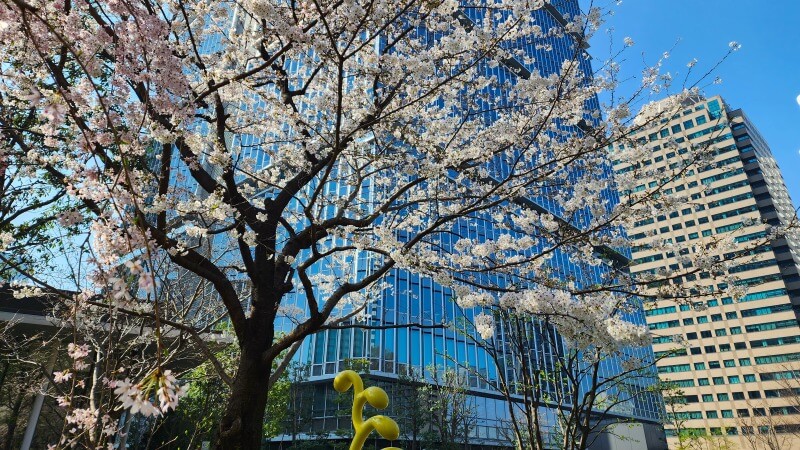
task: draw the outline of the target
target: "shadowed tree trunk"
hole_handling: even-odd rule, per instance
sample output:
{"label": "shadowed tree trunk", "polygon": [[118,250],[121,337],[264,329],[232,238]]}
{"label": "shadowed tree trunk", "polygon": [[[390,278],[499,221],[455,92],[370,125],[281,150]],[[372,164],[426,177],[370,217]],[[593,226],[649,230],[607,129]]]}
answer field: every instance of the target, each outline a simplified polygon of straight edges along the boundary
{"label": "shadowed tree trunk", "polygon": [[[254,284],[251,295],[252,301],[251,314],[239,339],[241,351],[236,374],[231,385],[231,391],[220,426],[220,441],[217,447],[222,450],[234,450],[257,449],[261,448],[266,408],[270,386],[270,378],[272,371],[272,364],[282,349],[276,351],[274,321],[279,301],[290,286],[282,285],[277,288],[265,289],[275,277],[262,277],[262,283]],[[263,272],[274,274],[269,263]]]}
{"label": "shadowed tree trunk", "polygon": [[243,349],[240,359],[239,369],[231,387],[231,396],[227,404],[224,416],[221,423],[220,442],[218,448],[226,450],[233,449],[258,449],[261,445],[262,430],[265,418],[265,411],[268,397],[271,362],[267,363],[262,360],[260,352],[249,349]]}
{"label": "shadowed tree trunk", "polygon": [[7,429],[5,442],[3,450],[11,450],[15,431],[17,427],[19,419],[19,415],[25,395],[21,391],[16,398],[9,413],[9,415],[6,421]]}

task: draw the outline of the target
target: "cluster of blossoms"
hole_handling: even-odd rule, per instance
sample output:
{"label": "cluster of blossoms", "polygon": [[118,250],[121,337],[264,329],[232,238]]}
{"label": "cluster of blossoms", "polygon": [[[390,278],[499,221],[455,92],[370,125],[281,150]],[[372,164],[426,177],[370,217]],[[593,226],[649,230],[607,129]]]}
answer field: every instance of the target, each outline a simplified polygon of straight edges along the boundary
{"label": "cluster of blossoms", "polygon": [[85,358],[89,356],[89,346],[86,344],[78,345],[74,343],[69,343],[67,349],[68,355],[73,361],[73,368],[78,371],[85,370],[89,365],[85,362]]}
{"label": "cluster of blossoms", "polygon": [[70,411],[66,418],[67,423],[74,425],[76,428],[72,430],[73,434],[81,430],[90,430],[95,427],[98,417],[98,410],[76,408]]}
{"label": "cluster of blossoms", "polygon": [[484,339],[488,339],[492,338],[495,332],[495,325],[493,317],[489,314],[483,313],[478,313],[474,318],[474,325],[476,330],[480,336]]}
{"label": "cluster of blossoms", "polygon": [[108,442],[104,445],[98,441],[92,448],[99,450],[113,450],[115,447],[112,439],[119,431],[116,426],[116,422],[110,415],[106,414],[100,415],[100,409],[82,408],[74,408],[69,411],[65,417],[65,421],[69,427],[59,441],[59,445],[49,444],[47,450],[53,450],[71,448],[75,448],[81,435],[98,433],[103,440]]}
{"label": "cluster of blossoms", "polygon": [[[55,371],[53,374],[53,381],[58,384],[67,382],[71,380],[75,374],[87,369],[90,365],[85,361],[90,353],[89,345],[85,344],[80,345],[73,343],[69,343],[67,347],[67,353],[72,361],[72,366],[68,369],[61,371]],[[77,387],[84,387],[85,381],[76,376],[74,382]],[[68,406],[70,402],[64,397],[59,397],[59,404],[62,406]]]}
{"label": "cluster of blossoms", "polygon": [[[186,392],[186,387],[179,384],[170,370],[163,370],[157,369],[138,383],[133,383],[129,379],[113,381],[111,385],[120,402],[122,408],[130,409],[131,414],[141,413],[145,416],[157,416],[176,408],[179,400]],[[158,405],[151,400],[154,396],[158,400]]]}
{"label": "cluster of blossoms", "polygon": [[567,290],[547,288],[542,286],[517,293],[507,293],[500,297],[499,306],[508,310],[544,320],[556,327],[560,335],[578,349],[585,349],[591,347],[601,348],[610,353],[618,351],[625,347],[636,347],[650,345],[651,338],[646,325],[633,323],[625,316],[634,306],[626,304],[621,297],[605,292],[590,294],[574,295]]}
{"label": "cluster of blossoms", "polygon": [[13,296],[18,299],[31,297],[35,297],[43,295],[44,291],[40,287],[23,284],[16,283],[12,283],[11,286],[13,289]]}
{"label": "cluster of blossoms", "polygon": [[49,445],[48,449],[67,448],[74,448],[81,439],[86,436],[93,436],[97,448],[112,448],[101,443],[109,441],[117,432],[117,421],[93,402],[89,402],[89,406],[85,405],[85,400],[78,393],[87,387],[87,377],[80,374],[90,367],[87,359],[92,353],[90,346],[86,344],[68,343],[67,348],[67,355],[72,361],[72,365],[68,369],[53,372],[53,381],[57,384],[68,384],[59,390],[65,394],[56,396],[57,403],[61,408],[65,408],[64,419],[67,426],[57,445]]}
{"label": "cluster of blossoms", "polygon": [[[546,322],[555,326],[561,336],[577,349],[585,349],[591,347],[600,348],[609,353],[617,352],[626,347],[640,347],[650,345],[651,335],[645,325],[635,323],[626,315],[634,310],[637,306],[627,304],[621,297],[608,293],[575,295],[566,290],[542,287],[504,294],[498,298],[488,292],[472,292],[464,286],[456,286],[454,290],[456,295],[455,300],[461,308],[480,308],[487,310],[497,307]],[[484,339],[493,337],[495,326],[493,315],[482,312],[475,316],[473,324],[479,335]]]}
{"label": "cluster of blossoms", "polygon": [[14,236],[9,232],[4,232],[0,233],[0,251],[4,251],[5,249],[9,247],[13,244],[14,240]]}

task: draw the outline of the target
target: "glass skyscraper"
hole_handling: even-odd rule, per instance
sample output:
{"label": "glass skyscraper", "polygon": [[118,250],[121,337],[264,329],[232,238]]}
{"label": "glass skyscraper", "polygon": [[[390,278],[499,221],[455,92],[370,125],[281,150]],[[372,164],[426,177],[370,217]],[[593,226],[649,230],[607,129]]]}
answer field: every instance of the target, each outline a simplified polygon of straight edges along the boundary
{"label": "glass skyscraper", "polygon": [[[373,330],[356,329],[331,329],[308,337],[295,357],[296,361],[309,367],[308,389],[313,391],[309,425],[303,434],[306,438],[324,432],[350,428],[349,416],[342,413],[342,404],[332,386],[333,376],[356,361],[362,361],[369,371],[371,379],[389,387],[406,374],[422,374],[429,382],[432,368],[468,367],[469,400],[476,415],[470,438],[471,445],[509,446],[508,407],[491,385],[498,377],[496,365],[479,346],[455,330],[412,327]],[[480,311],[461,311],[453,300],[453,292],[430,278],[395,268],[386,278],[387,287],[376,293],[367,313],[367,325],[383,327],[413,323],[425,326],[457,322],[463,313],[470,319]],[[592,74],[591,66],[582,37],[562,32],[558,37],[543,38],[541,42],[519,42],[511,44],[511,48],[523,50],[524,57],[507,57],[495,65],[485,64],[486,75],[512,83],[537,71],[543,75],[559,73],[563,60],[575,60],[588,78]],[[641,448],[652,448],[659,437],[663,407],[660,397],[649,392],[614,410],[615,414],[642,424]],[[535,13],[537,22],[545,30],[564,27],[568,18],[581,12],[577,0],[553,1]],[[453,228],[461,237],[481,241],[496,235],[491,220],[477,216],[457,222]],[[565,254],[555,254],[554,261],[564,273],[579,273],[580,277],[590,282],[615,269],[612,262],[597,268],[591,274],[571,263]],[[459,25],[468,28],[483,20],[484,8],[463,8],[454,15]],[[561,209],[557,202],[543,196],[527,199],[525,206],[559,216]],[[531,356],[539,368],[556,367],[557,351],[543,351]],[[353,260],[353,270],[368,273],[371,263],[364,257]],[[610,376],[620,371],[619,361],[613,360],[604,365],[602,376]],[[391,403],[387,415],[400,419],[409,412]],[[303,309],[305,300],[301,294],[284,301]],[[644,360],[653,357],[649,349],[631,349]],[[645,324],[644,313],[633,313],[628,319],[640,324]],[[617,194],[610,190],[602,201],[613,203],[618,201]],[[290,329],[294,324],[288,316],[279,327]],[[490,169],[500,173],[508,169],[501,162]],[[497,339],[504,339],[503,325],[499,324]],[[504,96],[502,91],[486,92],[495,98]],[[239,135],[240,142],[249,143],[249,137]],[[260,155],[252,154],[259,162],[267,163]],[[579,228],[583,219],[579,218],[572,223]],[[605,175],[612,177],[610,162]],[[600,110],[594,99],[590,108]],[[627,255],[617,254],[616,258],[625,260]],[[420,31],[420,39],[426,39],[425,31]],[[643,386],[653,380],[640,380]],[[487,113],[487,120],[493,120],[491,113]],[[290,439],[285,435],[275,440]]]}

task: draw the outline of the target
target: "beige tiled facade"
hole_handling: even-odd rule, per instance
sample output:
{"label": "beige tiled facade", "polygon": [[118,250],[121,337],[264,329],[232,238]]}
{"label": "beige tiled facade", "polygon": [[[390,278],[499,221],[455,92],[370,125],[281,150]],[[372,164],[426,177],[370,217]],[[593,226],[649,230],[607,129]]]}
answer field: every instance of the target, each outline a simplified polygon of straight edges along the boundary
{"label": "beige tiled facade", "polygon": [[[654,352],[664,357],[658,364],[659,378],[670,381],[682,392],[685,403],[674,409],[677,414],[666,426],[671,448],[679,448],[675,422],[685,435],[702,434],[715,437],[711,448],[800,448],[800,328],[797,314],[800,307],[799,245],[794,237],[775,240],[731,270],[747,288],[747,295],[737,301],[729,297],[705,298],[692,304],[662,303],[648,307],[647,322],[655,337]],[[653,165],[653,179],[642,179],[636,191],[655,186],[659,175],[681,170],[688,145],[715,150],[714,160],[690,165],[684,176],[663,186],[667,189],[684,192],[691,200],[677,213],[659,215],[639,222],[627,231],[633,246],[632,274],[667,268],[677,269],[679,255],[647,248],[652,236],[697,246],[724,233],[732,233],[741,249],[763,239],[769,226],[788,223],[793,215],[793,208],[781,176],[767,145],[741,110],[729,110],[721,97],[697,98],[684,103],[683,110],[674,115],[656,121],[633,136],[653,151],[644,165]],[[720,288],[718,279],[704,272],[683,278],[680,282]],[[630,166],[618,162],[614,169],[619,173],[630,170]],[[675,344],[683,339],[685,347]]]}

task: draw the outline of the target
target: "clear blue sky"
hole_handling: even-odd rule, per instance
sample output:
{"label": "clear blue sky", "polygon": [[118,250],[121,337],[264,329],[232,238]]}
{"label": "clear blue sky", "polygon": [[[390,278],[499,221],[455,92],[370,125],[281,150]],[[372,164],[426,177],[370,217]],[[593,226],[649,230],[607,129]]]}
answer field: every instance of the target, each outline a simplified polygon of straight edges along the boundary
{"label": "clear blue sky", "polygon": [[[613,0],[595,0],[595,5],[612,7],[617,13],[607,19],[603,29],[614,28],[615,47],[621,46],[623,37],[630,36],[636,44],[624,52],[623,73],[639,80],[644,61],[649,64],[655,63],[663,52],[672,49],[670,58],[665,61],[664,70],[672,72],[676,80],[682,80],[687,70],[686,65],[693,57],[699,60],[692,73],[704,73],[727,52],[729,41],[737,41],[743,46],[724,62],[714,73],[724,80],[720,85],[705,84],[702,91],[708,96],[720,94],[733,109],[742,108],[768,142],[782,172],[795,207],[800,206],[800,108],[797,98],[800,93],[800,0],[625,0],[618,7]],[[590,52],[596,60],[596,65],[609,56],[609,36],[600,32],[592,39]],[[585,12],[590,0],[580,0]]]}

